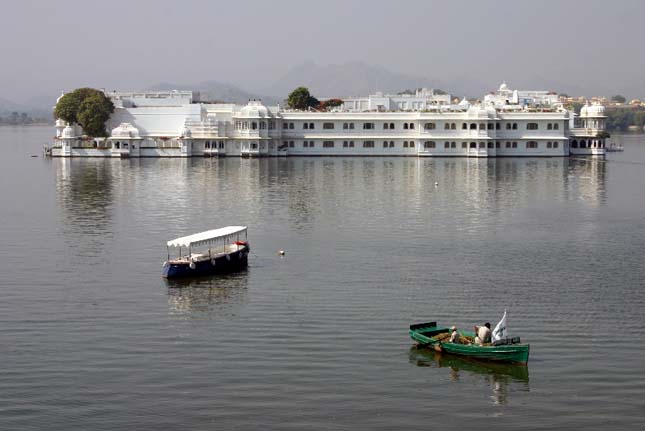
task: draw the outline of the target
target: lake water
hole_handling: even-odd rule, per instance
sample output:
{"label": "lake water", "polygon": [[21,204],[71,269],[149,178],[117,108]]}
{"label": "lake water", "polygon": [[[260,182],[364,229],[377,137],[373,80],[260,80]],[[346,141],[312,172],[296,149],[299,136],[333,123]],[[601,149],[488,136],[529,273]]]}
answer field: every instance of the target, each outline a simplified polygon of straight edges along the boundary
{"label": "lake water", "polygon": [[[166,429],[221,430],[292,429],[296,430],[487,429],[635,429],[645,425],[645,137],[618,136],[626,151],[599,158],[418,159],[414,158],[154,159],[44,159],[40,153],[53,128],[0,128],[0,331],[0,428],[4,430],[159,430]],[[413,348],[406,329],[410,323],[434,320],[468,329],[487,320],[495,324],[507,308],[509,331],[532,345],[528,367],[493,367]],[[168,239],[231,224],[248,225],[252,250],[247,273],[170,285],[160,277]]]}

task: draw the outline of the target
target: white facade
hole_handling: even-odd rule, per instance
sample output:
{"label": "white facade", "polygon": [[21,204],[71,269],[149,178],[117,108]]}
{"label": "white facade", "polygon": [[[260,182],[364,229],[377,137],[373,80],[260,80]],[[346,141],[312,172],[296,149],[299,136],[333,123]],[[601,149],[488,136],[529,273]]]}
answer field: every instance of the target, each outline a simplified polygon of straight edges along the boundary
{"label": "white facade", "polygon": [[[428,93],[404,98],[409,102],[424,99],[426,104],[410,110],[377,108],[384,101],[369,96],[367,108],[373,108],[376,102],[377,109],[344,108],[331,112],[297,111],[264,106],[260,101],[251,101],[246,105],[201,103],[193,92],[155,92],[125,93],[107,93],[115,103],[115,111],[106,125],[112,135],[106,139],[91,139],[80,136],[80,128],[56,122],[57,136],[51,151],[52,156],[153,157],[229,156],[255,157],[260,156],[406,156],[485,157],[508,156],[567,156],[571,154],[604,154],[604,109],[600,106],[586,106],[579,120],[574,120],[574,114],[557,105],[548,107],[488,102],[472,105],[465,100],[456,105],[441,103],[428,103]],[[399,99],[389,96],[389,103],[400,103]]]}

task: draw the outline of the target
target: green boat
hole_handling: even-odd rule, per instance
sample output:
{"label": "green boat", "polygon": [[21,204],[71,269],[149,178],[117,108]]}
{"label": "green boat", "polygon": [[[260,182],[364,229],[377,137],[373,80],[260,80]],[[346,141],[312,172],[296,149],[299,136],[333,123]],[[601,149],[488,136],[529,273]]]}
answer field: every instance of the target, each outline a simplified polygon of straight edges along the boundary
{"label": "green boat", "polygon": [[[508,338],[498,341],[493,344],[477,345],[473,344],[451,343],[446,335],[450,333],[450,328],[437,326],[436,322],[427,322],[423,323],[410,325],[409,333],[412,339],[416,341],[419,345],[426,347],[432,347],[437,351],[480,359],[483,360],[516,363],[526,365],[529,357],[529,344],[522,344],[519,337]],[[474,332],[458,331],[462,339],[474,339]]]}

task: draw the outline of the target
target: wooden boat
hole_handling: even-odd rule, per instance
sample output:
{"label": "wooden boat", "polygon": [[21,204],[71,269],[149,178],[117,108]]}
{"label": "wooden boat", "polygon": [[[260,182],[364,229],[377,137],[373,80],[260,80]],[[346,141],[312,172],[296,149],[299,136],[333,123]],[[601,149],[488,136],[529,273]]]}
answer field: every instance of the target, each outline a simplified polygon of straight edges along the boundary
{"label": "wooden boat", "polygon": [[[163,265],[163,278],[179,278],[228,273],[238,271],[246,268],[248,264],[248,254],[250,249],[247,239],[247,226],[230,226],[222,228],[211,230],[175,239],[167,242],[168,259]],[[171,259],[170,254],[170,248],[178,248],[178,256]],[[182,255],[182,249],[188,252]]]}
{"label": "wooden boat", "polygon": [[[490,344],[479,345],[473,344],[451,343],[446,335],[451,333],[448,327],[438,327],[435,321],[423,323],[410,325],[409,332],[412,339],[416,341],[420,345],[426,347],[432,347],[437,351],[475,358],[482,360],[506,362],[522,364],[527,365],[529,356],[529,344],[522,344],[519,337],[507,338],[503,340]],[[474,339],[474,332],[458,331],[462,339]]]}

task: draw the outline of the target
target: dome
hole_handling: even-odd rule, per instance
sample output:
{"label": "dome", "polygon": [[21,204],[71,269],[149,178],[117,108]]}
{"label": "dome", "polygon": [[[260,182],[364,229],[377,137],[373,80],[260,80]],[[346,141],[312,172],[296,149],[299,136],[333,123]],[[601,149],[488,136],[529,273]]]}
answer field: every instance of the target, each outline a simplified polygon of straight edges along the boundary
{"label": "dome", "polygon": [[588,116],[588,110],[590,106],[587,102],[581,109],[580,111],[580,115],[581,117],[585,117]]}
{"label": "dome", "polygon": [[55,127],[58,128],[62,128],[66,127],[67,123],[63,120],[59,118],[57,120],[56,118]]}
{"label": "dome", "polygon": [[605,112],[605,107],[599,104],[594,104],[590,106],[589,106],[587,110],[587,116],[592,117],[604,116]]}
{"label": "dome", "polygon": [[189,138],[192,136],[192,132],[185,124],[180,133],[180,136],[185,138]]}
{"label": "dome", "polygon": [[253,100],[254,101],[249,101],[247,105],[243,107],[240,111],[239,117],[250,118],[261,118],[268,117],[269,113],[268,109],[263,105],[261,101],[257,101]]}
{"label": "dome", "polygon": [[61,137],[64,138],[74,138],[75,136],[75,132],[73,127],[69,125],[68,125],[63,129]]}
{"label": "dome", "polygon": [[508,88],[506,83],[504,81],[500,86],[498,91],[508,91]]}
{"label": "dome", "polygon": [[117,128],[113,129],[111,133],[111,137],[118,138],[139,138],[139,133],[138,129],[129,123],[121,123]]}

